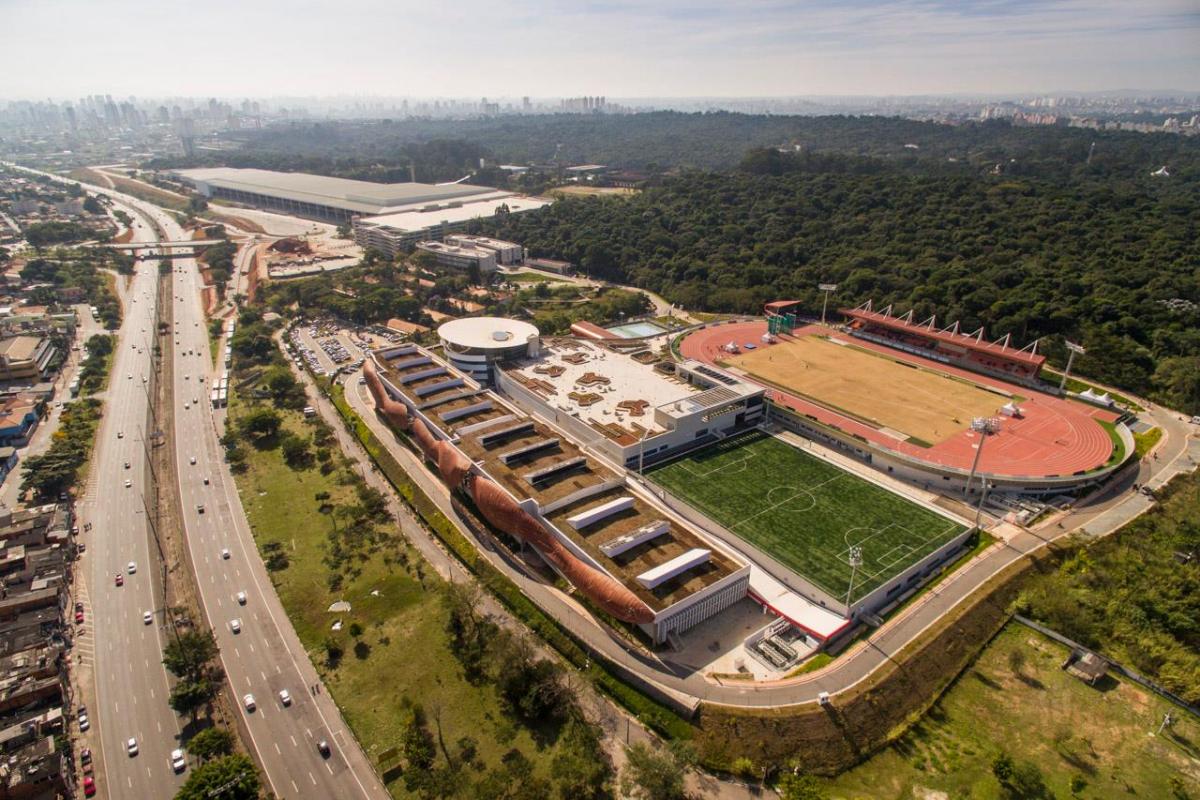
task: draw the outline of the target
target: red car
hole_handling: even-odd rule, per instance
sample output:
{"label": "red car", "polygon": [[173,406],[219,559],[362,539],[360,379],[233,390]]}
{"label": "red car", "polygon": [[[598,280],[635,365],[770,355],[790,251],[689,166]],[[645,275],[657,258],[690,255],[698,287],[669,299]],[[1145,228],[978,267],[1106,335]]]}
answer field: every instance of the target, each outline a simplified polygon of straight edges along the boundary
{"label": "red car", "polygon": [[96,787],[95,780],[90,776],[86,776],[83,780],[83,788],[85,797],[93,797],[96,793]]}
{"label": "red car", "polygon": [[75,623],[80,625],[84,623],[84,611],[76,611],[74,617]]}
{"label": "red car", "polygon": [[118,572],[115,576],[115,585],[118,587],[123,586],[124,580],[124,576]]}

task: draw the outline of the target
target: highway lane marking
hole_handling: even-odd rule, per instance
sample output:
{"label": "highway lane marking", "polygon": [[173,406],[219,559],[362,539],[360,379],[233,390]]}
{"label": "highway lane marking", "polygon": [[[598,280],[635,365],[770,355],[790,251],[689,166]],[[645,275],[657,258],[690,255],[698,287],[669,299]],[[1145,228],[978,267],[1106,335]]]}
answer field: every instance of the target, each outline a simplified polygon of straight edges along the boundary
{"label": "highway lane marking", "polygon": [[281,750],[277,742],[276,743],[275,741],[274,746],[277,752],[277,754],[281,755]]}
{"label": "highway lane marking", "polygon": [[265,672],[260,670],[260,675],[261,675],[264,682],[266,681],[266,677]]}
{"label": "highway lane marking", "polygon": [[316,786],[317,782],[315,778],[311,772],[309,772],[308,775],[313,785]]}
{"label": "highway lane marking", "polygon": [[298,787],[294,780],[290,780],[292,786],[294,791],[298,794],[299,790]]}
{"label": "highway lane marking", "polygon": [[294,747],[298,747],[299,746],[295,738],[290,734],[289,733],[289,738],[291,741]]}
{"label": "highway lane marking", "polygon": [[333,771],[331,765],[327,762],[326,761],[325,766],[328,771],[330,775],[333,775]]}

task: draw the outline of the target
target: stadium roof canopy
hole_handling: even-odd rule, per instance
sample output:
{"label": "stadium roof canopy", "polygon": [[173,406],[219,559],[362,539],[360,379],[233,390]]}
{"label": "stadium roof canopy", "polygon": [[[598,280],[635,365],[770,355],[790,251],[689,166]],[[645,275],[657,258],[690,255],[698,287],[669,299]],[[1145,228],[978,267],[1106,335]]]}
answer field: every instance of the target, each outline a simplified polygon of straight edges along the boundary
{"label": "stadium roof canopy", "polygon": [[464,184],[435,185],[411,182],[388,184],[300,173],[222,167],[177,170],[176,174],[198,186],[205,185],[209,187],[337,208],[364,214],[378,214],[394,208],[424,203],[437,203],[495,192],[494,188]]}

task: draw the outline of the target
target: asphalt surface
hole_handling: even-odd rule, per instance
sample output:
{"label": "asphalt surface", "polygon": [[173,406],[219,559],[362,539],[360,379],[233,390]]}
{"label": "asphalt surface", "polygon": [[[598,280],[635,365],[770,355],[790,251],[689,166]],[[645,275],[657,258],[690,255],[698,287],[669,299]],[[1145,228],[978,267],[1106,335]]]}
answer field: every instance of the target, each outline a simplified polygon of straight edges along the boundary
{"label": "asphalt surface", "polygon": [[[92,525],[81,537],[87,548],[84,568],[88,577],[85,629],[76,637],[82,654],[90,643],[97,702],[88,711],[93,728],[80,737],[104,762],[98,790],[112,798],[171,798],[182,782],[169,765],[169,752],[179,746],[179,720],[168,705],[169,686],[161,651],[169,633],[163,626],[161,562],[153,545],[144,503],[154,502],[147,459],[148,384],[141,379],[150,376],[157,269],[143,261],[125,295],[125,308],[94,454],[95,465],[78,509],[81,523]],[[151,241],[155,237],[143,220],[133,233],[138,241]],[[130,757],[125,746],[129,738],[136,738],[139,754]],[[124,586],[115,586],[115,575],[122,574]],[[152,612],[152,623],[143,622],[144,612]],[[128,562],[135,562],[136,572],[129,574]]]}

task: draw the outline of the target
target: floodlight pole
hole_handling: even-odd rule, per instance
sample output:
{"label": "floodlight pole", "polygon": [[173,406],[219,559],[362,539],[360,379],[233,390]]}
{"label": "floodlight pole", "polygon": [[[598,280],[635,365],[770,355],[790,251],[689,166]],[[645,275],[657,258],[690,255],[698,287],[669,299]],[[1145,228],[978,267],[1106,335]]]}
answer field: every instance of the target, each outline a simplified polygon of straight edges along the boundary
{"label": "floodlight pole", "polygon": [[1066,383],[1069,377],[1074,358],[1077,354],[1081,355],[1086,353],[1086,349],[1080,345],[1067,340],[1066,345],[1069,352],[1068,361],[1059,386],[1059,392],[1063,391]]}
{"label": "floodlight pole", "polygon": [[968,497],[977,471],[983,449],[984,442],[989,435],[998,432],[1000,423],[998,419],[992,418],[977,417],[971,421],[970,429],[978,433],[980,437],[969,475],[963,493]]}
{"label": "floodlight pole", "polygon": [[822,309],[821,321],[822,325],[826,324],[826,314],[828,301],[830,293],[837,290],[839,284],[832,284],[826,283],[824,284],[819,284],[819,290],[824,292],[824,297]]}
{"label": "floodlight pole", "polygon": [[853,587],[857,569],[862,563],[862,546],[854,545],[850,547],[848,559],[852,568],[852,572],[847,592],[846,600],[847,616],[851,616],[851,612],[850,605]]}

